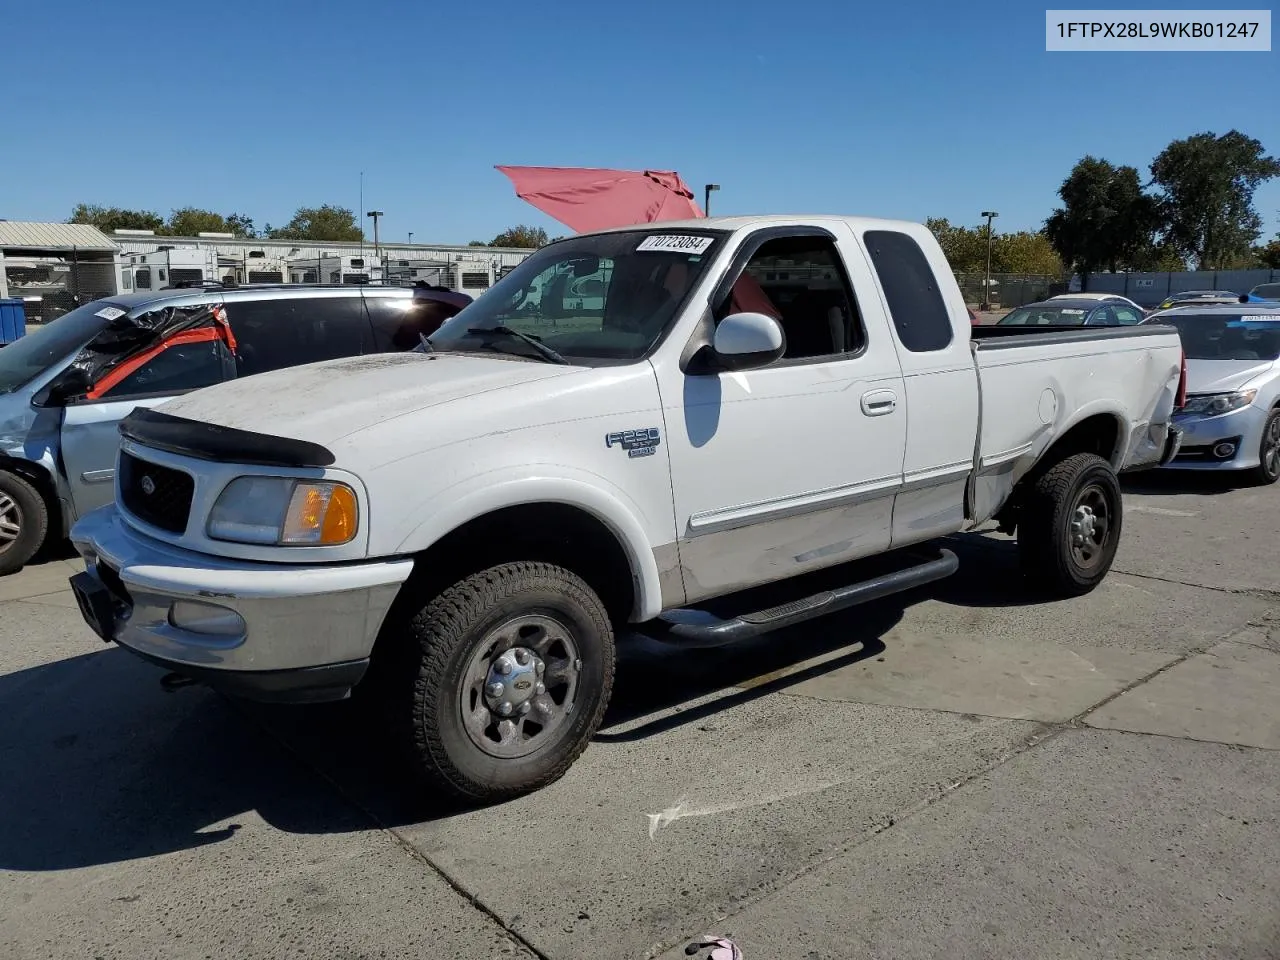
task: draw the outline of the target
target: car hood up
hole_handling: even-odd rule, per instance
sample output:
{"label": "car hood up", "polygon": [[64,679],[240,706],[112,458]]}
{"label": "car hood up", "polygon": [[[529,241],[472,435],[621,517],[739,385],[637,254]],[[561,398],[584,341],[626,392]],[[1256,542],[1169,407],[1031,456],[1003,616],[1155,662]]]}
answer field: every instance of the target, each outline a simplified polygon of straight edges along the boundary
{"label": "car hood up", "polygon": [[583,368],[529,361],[444,353],[412,353],[367,355],[282,369],[206,388],[168,402],[158,408],[167,414],[222,426],[327,445],[358,432],[395,418],[467,397],[576,372]]}
{"label": "car hood up", "polygon": [[1241,360],[1187,359],[1187,390],[1190,395],[1234,392],[1243,388],[1253,380],[1271,371],[1276,366],[1273,361],[1247,359]]}

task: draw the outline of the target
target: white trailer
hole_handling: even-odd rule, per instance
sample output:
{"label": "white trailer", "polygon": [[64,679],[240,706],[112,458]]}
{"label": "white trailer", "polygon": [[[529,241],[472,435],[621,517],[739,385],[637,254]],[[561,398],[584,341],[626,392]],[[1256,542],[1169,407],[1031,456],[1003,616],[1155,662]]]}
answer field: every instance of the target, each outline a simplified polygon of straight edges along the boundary
{"label": "white trailer", "polygon": [[291,259],[287,261],[290,283],[312,283],[340,285],[382,284],[384,272],[380,261],[370,254],[363,256],[349,256],[327,255]]}
{"label": "white trailer", "polygon": [[216,251],[210,248],[171,248],[149,253],[128,254],[128,263],[121,265],[125,288],[140,291],[152,291],[171,287],[180,282],[200,283],[217,281],[221,279]]}
{"label": "white trailer", "polygon": [[386,272],[387,283],[403,286],[411,286],[420,281],[439,286],[477,298],[512,268],[501,269],[488,259],[431,260],[395,259],[387,261]]}

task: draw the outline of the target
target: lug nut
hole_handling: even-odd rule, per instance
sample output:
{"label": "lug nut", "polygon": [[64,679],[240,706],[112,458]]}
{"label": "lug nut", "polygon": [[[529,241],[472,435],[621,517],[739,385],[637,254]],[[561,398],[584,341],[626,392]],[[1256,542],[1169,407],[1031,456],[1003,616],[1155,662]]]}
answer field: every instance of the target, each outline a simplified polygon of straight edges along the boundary
{"label": "lug nut", "polygon": [[545,684],[541,682],[537,682],[535,689],[535,694],[540,695],[545,694],[546,690]]}
{"label": "lug nut", "polygon": [[535,669],[537,676],[542,676],[545,671],[545,662],[539,661],[536,665]]}
{"label": "lug nut", "polygon": [[523,665],[527,664],[529,660],[529,655],[527,651],[521,648],[515,651],[514,656],[518,664]]}
{"label": "lug nut", "polygon": [[486,694],[490,697],[496,699],[501,697],[504,692],[504,684],[500,682],[493,682],[486,687]]}
{"label": "lug nut", "polygon": [[498,673],[505,676],[511,673],[512,668],[511,663],[504,659],[499,659],[495,666]]}
{"label": "lug nut", "polygon": [[513,709],[512,705],[508,702],[504,701],[498,705],[497,710],[498,713],[503,716],[508,716],[512,713]]}
{"label": "lug nut", "polygon": [[521,715],[526,715],[530,712],[531,708],[531,704],[527,701],[523,702],[518,710]]}

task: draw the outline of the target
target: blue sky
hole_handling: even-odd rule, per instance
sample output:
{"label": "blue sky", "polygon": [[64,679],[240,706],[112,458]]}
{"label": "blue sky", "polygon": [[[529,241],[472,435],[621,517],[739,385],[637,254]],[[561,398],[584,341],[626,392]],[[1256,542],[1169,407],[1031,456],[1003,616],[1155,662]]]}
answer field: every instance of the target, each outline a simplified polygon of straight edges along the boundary
{"label": "blue sky", "polygon": [[[977,0],[968,3],[714,2],[622,4],[570,1],[466,3],[176,3],[63,0],[55,17],[39,3],[10,4],[4,15],[5,145],[0,151],[0,218],[64,219],[78,201],[159,211],[190,204],[281,225],[298,206],[330,202],[357,208],[363,169],[365,209],[381,208],[383,238],[437,243],[486,239],[518,221],[567,232],[515,197],[494,163],[676,169],[693,186],[719,182],[713,213],[832,212],[975,223],[984,208],[1000,210],[999,229],[1037,228],[1056,203],[1055,190],[1076,159],[1088,152],[1140,168],[1173,138],[1237,127],[1280,155],[1280,53],[1045,53],[1043,6]],[[1280,182],[1271,182],[1256,195],[1268,237],[1280,229]]]}

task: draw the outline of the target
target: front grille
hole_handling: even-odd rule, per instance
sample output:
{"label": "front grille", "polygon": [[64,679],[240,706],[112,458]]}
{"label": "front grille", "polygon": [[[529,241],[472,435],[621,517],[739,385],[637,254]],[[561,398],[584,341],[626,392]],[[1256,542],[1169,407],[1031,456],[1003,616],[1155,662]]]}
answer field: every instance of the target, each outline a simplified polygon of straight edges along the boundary
{"label": "front grille", "polygon": [[194,480],[192,476],[181,471],[142,460],[122,451],[119,466],[120,495],[125,508],[144,522],[163,530],[178,534],[185,533],[194,491]]}

